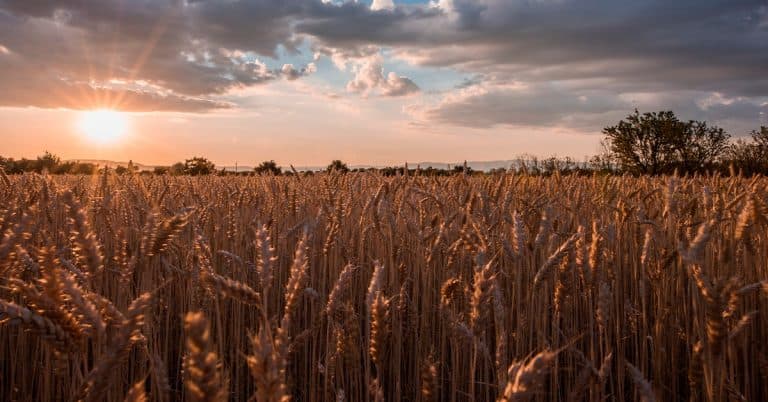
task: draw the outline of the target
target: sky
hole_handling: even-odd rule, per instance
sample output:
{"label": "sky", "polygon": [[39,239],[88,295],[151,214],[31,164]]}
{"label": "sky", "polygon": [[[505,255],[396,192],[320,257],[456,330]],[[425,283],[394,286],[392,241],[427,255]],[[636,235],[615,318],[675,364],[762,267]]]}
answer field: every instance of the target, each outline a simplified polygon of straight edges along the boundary
{"label": "sky", "polygon": [[[641,111],[673,110],[682,119],[707,120],[737,137],[768,123],[768,0],[384,0],[362,1],[300,0],[0,0],[0,156],[33,157],[47,150],[67,159],[133,160],[147,164],[167,164],[200,154],[221,165],[251,165],[267,159],[282,165],[320,165],[337,158],[352,164],[386,165],[425,161],[440,162],[504,160],[524,155],[572,157],[581,160],[600,151],[601,129],[617,122],[637,108]],[[106,114],[93,112],[104,109],[118,111]]]}

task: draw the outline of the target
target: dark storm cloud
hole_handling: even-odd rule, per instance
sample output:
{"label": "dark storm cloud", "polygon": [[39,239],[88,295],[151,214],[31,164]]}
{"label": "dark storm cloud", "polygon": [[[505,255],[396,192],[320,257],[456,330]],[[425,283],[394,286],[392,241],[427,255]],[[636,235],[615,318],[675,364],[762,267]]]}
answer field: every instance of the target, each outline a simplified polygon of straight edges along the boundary
{"label": "dark storm cloud", "polygon": [[274,56],[277,44],[284,44],[289,50],[294,49],[296,44],[292,28],[293,21],[305,13],[309,2],[301,0],[260,0],[258,1],[196,1],[186,8],[189,16],[191,34],[198,38],[203,38],[212,45],[233,49],[237,49],[253,51],[262,55]]}
{"label": "dark storm cloud", "polygon": [[[419,5],[397,4],[396,8],[373,11],[363,2],[326,3],[319,0],[49,0],[0,0],[0,82],[12,86],[27,82],[37,89],[55,81],[89,83],[114,79],[148,82],[181,109],[187,99],[191,110],[200,110],[200,101],[240,88],[269,82],[279,78],[295,79],[314,69],[312,65],[269,70],[258,58],[275,55],[278,45],[295,52],[302,41],[324,56],[362,60],[372,57],[379,47],[391,49],[391,54],[416,65],[450,67],[478,77],[423,111],[422,115],[441,123],[485,127],[501,124],[554,124],[586,121],[633,106],[625,100],[635,93],[653,94],[652,100],[672,94],[689,98],[675,104],[696,105],[694,112],[721,118],[724,110],[738,118],[756,120],[768,91],[768,7],[764,0],[611,0],[441,0]],[[417,83],[394,74],[392,90],[380,88],[382,96],[416,93]],[[695,102],[714,94],[741,101],[701,106]],[[363,81],[358,73],[351,92],[367,92]],[[14,99],[2,94],[2,104],[12,104]],[[523,82],[529,90],[515,89]],[[474,85],[483,90],[468,91]]]}
{"label": "dark storm cloud", "polygon": [[[442,19],[445,15],[440,9],[421,6],[402,6],[390,11],[386,10],[372,11],[366,4],[350,2],[335,6],[315,2],[312,6],[307,9],[307,14],[295,24],[297,32],[314,36],[333,46],[350,47],[370,44],[383,45],[417,45],[433,38],[434,32],[430,32],[431,27],[447,23]],[[434,37],[439,42],[442,38]]]}

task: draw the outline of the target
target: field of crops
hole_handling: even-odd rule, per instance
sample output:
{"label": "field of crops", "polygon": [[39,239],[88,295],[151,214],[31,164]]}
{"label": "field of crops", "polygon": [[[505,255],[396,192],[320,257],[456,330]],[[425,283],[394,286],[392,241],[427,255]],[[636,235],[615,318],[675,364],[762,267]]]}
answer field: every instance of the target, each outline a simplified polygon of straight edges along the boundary
{"label": "field of crops", "polygon": [[538,177],[519,175],[428,177],[389,177],[358,173],[270,177],[59,176],[2,176],[0,190],[0,400],[7,401],[288,401],[764,401],[768,394],[768,180],[718,177]]}

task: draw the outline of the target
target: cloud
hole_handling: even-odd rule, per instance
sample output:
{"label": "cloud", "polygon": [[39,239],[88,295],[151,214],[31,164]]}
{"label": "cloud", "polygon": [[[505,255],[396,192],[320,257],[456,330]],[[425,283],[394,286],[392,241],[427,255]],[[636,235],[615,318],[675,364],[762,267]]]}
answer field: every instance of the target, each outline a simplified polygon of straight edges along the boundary
{"label": "cloud", "polygon": [[355,72],[355,76],[347,85],[348,92],[357,93],[367,96],[374,94],[389,97],[405,96],[419,92],[419,88],[414,82],[407,78],[399,76],[394,71],[384,75],[383,60],[381,54],[375,54],[364,58],[356,60]]}
{"label": "cloud", "polygon": [[370,9],[374,11],[385,10],[393,10],[395,7],[393,0],[373,0]]}
{"label": "cloud", "polygon": [[340,70],[346,70],[348,66],[353,60],[365,58],[379,54],[381,50],[378,46],[373,45],[363,46],[358,46],[350,48],[336,48],[327,46],[320,44],[313,44],[312,48],[314,52],[314,57],[316,61],[323,56],[330,58],[334,65]]}
{"label": "cloud", "polygon": [[[263,61],[264,55],[274,55],[274,49],[279,45],[289,46],[293,34],[282,19],[296,11],[290,1],[258,2],[155,0],[141,0],[128,3],[116,0],[94,2],[78,0],[36,1],[0,0],[0,41],[4,48],[15,51],[0,53],[0,80],[4,89],[0,94],[0,104],[8,106],[64,107],[80,108],[89,103],[91,93],[109,91],[103,88],[112,80],[149,83],[142,91],[121,90],[125,95],[108,97],[131,103],[111,105],[116,108],[199,111],[232,106],[215,99],[233,90],[271,82],[281,77],[296,79],[314,72],[315,66],[268,68]],[[60,97],[68,98],[66,102],[55,104],[48,99],[49,88],[63,92]],[[265,30],[261,33],[253,25]]]}
{"label": "cloud", "polygon": [[284,64],[281,70],[281,75],[290,81],[296,80],[301,77],[310,75],[316,72],[317,68],[315,63],[308,63],[305,67],[298,69],[293,66],[293,64]]}
{"label": "cloud", "polygon": [[[358,49],[372,44],[390,48],[396,58],[421,67],[447,67],[476,76],[488,77],[499,82],[517,81],[537,86],[556,82],[568,88],[558,90],[570,109],[579,110],[580,104],[573,102],[581,90],[598,88],[614,99],[629,93],[684,94],[688,96],[716,93],[729,97],[745,97],[751,101],[730,107],[737,116],[749,115],[755,99],[768,96],[768,8],[759,0],[715,1],[682,0],[671,3],[660,0],[629,1],[585,0],[545,0],[529,1],[489,0],[438,0],[422,8],[409,8],[398,5],[393,12],[380,15],[353,7],[337,8],[336,17],[310,18],[299,23],[297,28],[328,47]],[[511,120],[536,122],[541,112],[519,117],[515,111],[527,108],[513,103],[521,95],[502,88],[487,87],[485,95],[470,96],[459,88],[442,102],[446,110],[436,109],[426,114],[441,122],[452,122],[480,127],[509,124]],[[551,110],[549,102],[538,102],[529,96],[528,101],[550,115],[543,123],[568,119],[558,110]],[[611,106],[619,108],[628,106],[618,101]],[[511,97],[512,103],[498,103]],[[460,102],[455,96],[467,96]]]}
{"label": "cloud", "polygon": [[549,127],[562,125],[574,115],[587,116],[603,115],[607,113],[626,110],[632,106],[628,102],[609,92],[597,90],[577,90],[551,83],[531,84],[519,82],[505,82],[491,80],[475,83],[468,83],[440,100],[437,104],[410,106],[409,111],[419,119],[445,124],[469,127],[488,128],[496,126],[545,126]]}
{"label": "cloud", "polygon": [[388,72],[386,82],[381,85],[382,89],[382,94],[385,96],[403,96],[412,94],[420,91],[419,87],[412,81],[408,78],[399,76],[394,72]]}
{"label": "cloud", "polygon": [[[387,56],[424,68],[450,68],[473,78],[431,104],[414,108],[425,121],[467,126],[580,124],[590,128],[597,120],[636,106],[627,98],[640,93],[655,101],[675,99],[674,105],[694,113],[749,121],[768,95],[768,8],[763,0],[640,0],[437,0],[418,4],[381,0],[370,2],[307,0],[61,0],[54,1],[0,0],[0,84],[10,89],[0,94],[0,104],[11,105],[24,84],[37,93],[17,97],[27,104],[48,105],[46,85],[75,99],[90,88],[102,88],[111,80],[149,83],[136,94],[137,102],[149,94],[181,109],[197,110],[227,105],[216,101],[233,90],[304,77],[316,70],[315,64],[300,65],[278,61],[277,66],[267,67],[282,54],[296,56],[299,49],[310,47],[317,57],[329,57],[340,69],[352,69],[354,76],[347,86],[349,92],[372,96],[395,97],[419,93],[419,86],[411,79],[382,69],[381,48]],[[702,108],[695,103],[714,94],[734,101]]]}
{"label": "cloud", "polygon": [[90,83],[76,82],[68,82],[56,79],[40,79],[33,81],[27,81],[22,85],[14,85],[11,81],[0,77],[0,85],[5,89],[0,96],[0,107],[18,107],[63,108],[82,110],[105,108],[112,108],[124,111],[141,112],[159,111],[190,112],[199,113],[213,110],[233,108],[233,104],[221,101],[185,96],[172,93],[164,93],[151,89],[140,89],[117,86],[96,86]]}
{"label": "cloud", "polygon": [[590,133],[599,133],[603,127],[615,123],[636,108],[646,111],[673,110],[683,120],[703,120],[722,126],[735,135],[741,135],[760,125],[768,114],[768,97],[738,97],[730,98],[716,92],[697,91],[635,92],[618,93],[604,89],[596,89],[587,83],[571,82],[507,82],[491,80],[469,81],[432,104],[415,104],[407,107],[407,111],[422,124],[430,123],[476,128],[488,128],[500,126],[518,127],[560,127]]}

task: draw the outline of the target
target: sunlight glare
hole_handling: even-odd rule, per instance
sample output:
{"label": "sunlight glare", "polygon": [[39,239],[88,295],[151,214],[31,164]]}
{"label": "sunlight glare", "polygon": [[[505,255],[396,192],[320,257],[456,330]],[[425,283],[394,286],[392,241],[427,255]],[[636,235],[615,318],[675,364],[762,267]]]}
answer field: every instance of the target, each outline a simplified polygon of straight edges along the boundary
{"label": "sunlight glare", "polygon": [[125,114],[117,111],[105,109],[87,111],[80,114],[78,125],[78,131],[85,136],[88,141],[94,144],[101,145],[111,145],[116,143],[127,133],[128,127],[128,122]]}

